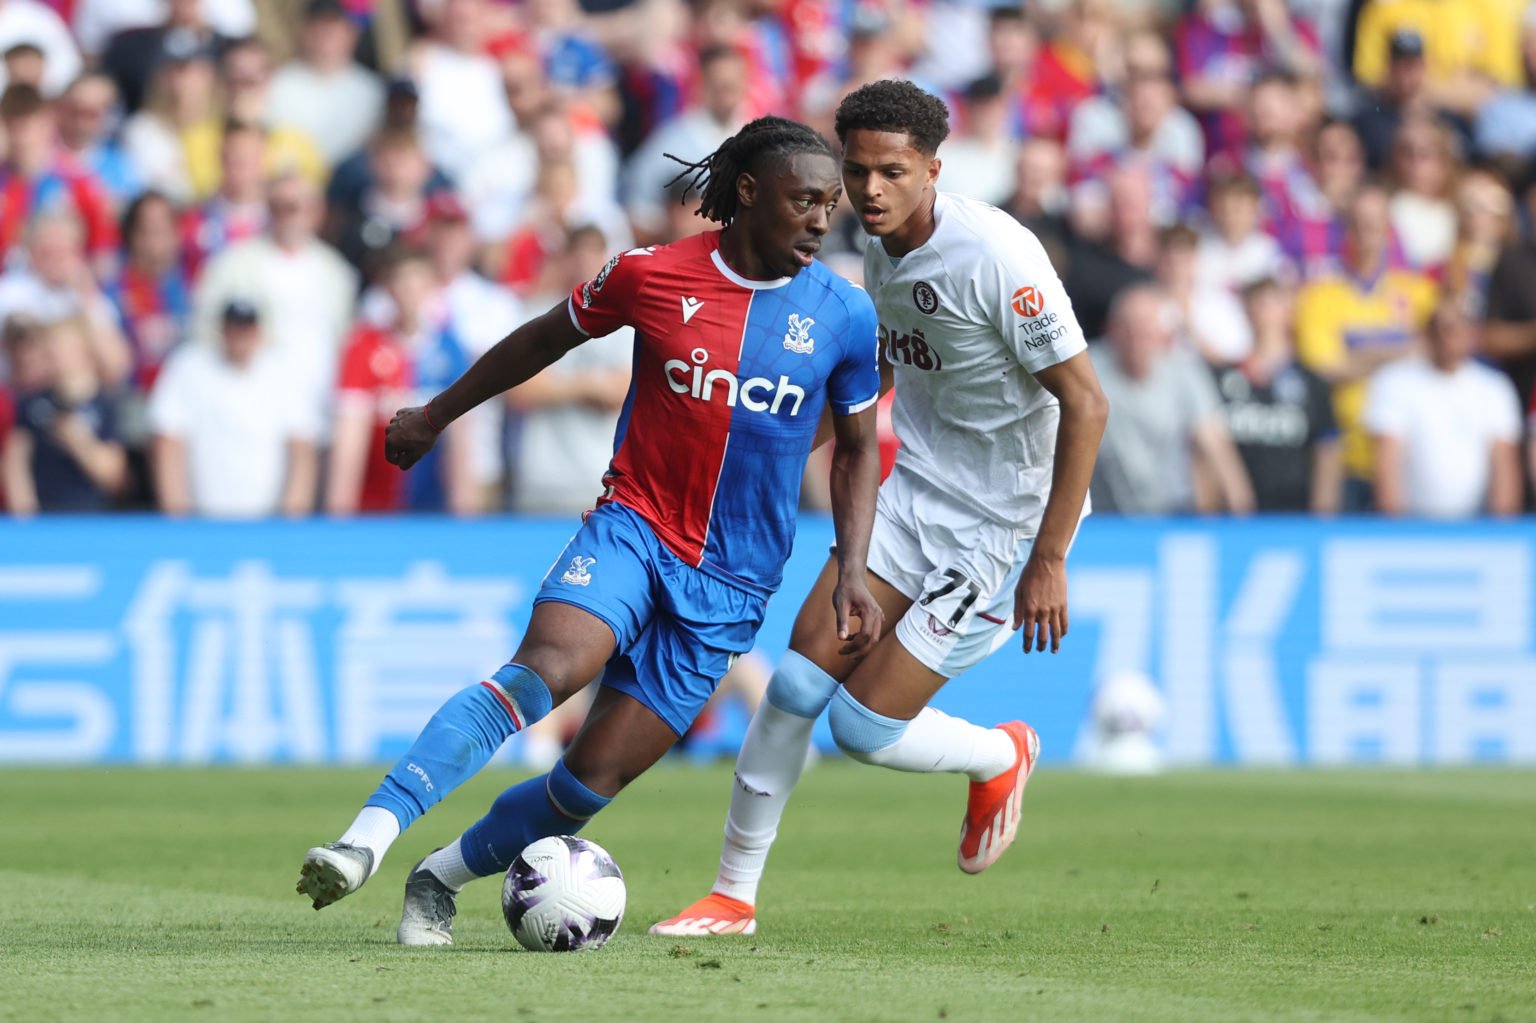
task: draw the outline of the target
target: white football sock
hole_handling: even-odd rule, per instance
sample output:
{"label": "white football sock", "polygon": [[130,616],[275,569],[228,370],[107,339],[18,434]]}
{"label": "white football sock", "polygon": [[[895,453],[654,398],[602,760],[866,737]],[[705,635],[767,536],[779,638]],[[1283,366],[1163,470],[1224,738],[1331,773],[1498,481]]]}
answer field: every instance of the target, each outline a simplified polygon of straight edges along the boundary
{"label": "white football sock", "polygon": [[423,861],[422,866],[433,874],[445,885],[456,892],[480,876],[467,867],[463,858],[460,839],[456,839],[447,846],[434,852]]}
{"label": "white football sock", "polygon": [[757,890],[782,814],[806,762],[815,721],[780,710],[765,699],[754,714],[736,764],[736,773],[718,876],[711,891],[754,905]]}
{"label": "white football sock", "polygon": [[917,715],[894,744],[859,757],[867,762],[897,770],[920,773],[961,773],[979,782],[995,778],[1014,765],[1018,755],[1017,749],[1007,733],[999,729],[979,726],[928,707]]}
{"label": "white football sock", "polygon": [[372,853],[372,873],[378,870],[387,851],[400,834],[399,821],[392,812],[382,807],[365,806],[352,824],[340,838],[340,843],[369,849]]}

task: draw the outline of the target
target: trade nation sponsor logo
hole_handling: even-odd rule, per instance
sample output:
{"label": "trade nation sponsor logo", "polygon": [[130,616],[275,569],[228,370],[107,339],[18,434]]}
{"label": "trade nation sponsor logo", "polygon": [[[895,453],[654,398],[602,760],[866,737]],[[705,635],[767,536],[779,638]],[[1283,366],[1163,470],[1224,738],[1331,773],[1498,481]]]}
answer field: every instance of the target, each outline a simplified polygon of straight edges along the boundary
{"label": "trade nation sponsor logo", "polygon": [[1045,295],[1037,287],[1025,285],[1016,290],[1011,297],[1011,307],[1023,320],[1019,326],[1024,335],[1024,345],[1033,350],[1041,349],[1067,337],[1068,329],[1055,311],[1046,311]]}

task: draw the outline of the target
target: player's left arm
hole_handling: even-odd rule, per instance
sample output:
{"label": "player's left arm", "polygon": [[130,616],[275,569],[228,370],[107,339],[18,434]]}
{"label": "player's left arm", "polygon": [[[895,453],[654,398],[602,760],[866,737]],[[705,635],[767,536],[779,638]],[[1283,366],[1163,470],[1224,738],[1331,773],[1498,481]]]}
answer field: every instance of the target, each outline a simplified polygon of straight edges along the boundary
{"label": "player's left arm", "polygon": [[1023,651],[1044,650],[1048,641],[1052,652],[1057,652],[1069,626],[1065,564],[1067,553],[1081,517],[1110,408],[1086,350],[1063,361],[1034,372],[1035,379],[1060,402],[1060,418],[1056,440],[1051,490],[1031,552],[1016,589],[1013,628],[1024,628]]}
{"label": "player's left arm", "polygon": [[[836,536],[839,579],[833,595],[839,639],[846,641],[840,652],[845,655],[863,654],[879,639],[883,626],[883,613],[866,586],[866,566],[880,476],[876,405],[881,389],[875,307],[865,292],[856,290],[845,302],[849,315],[842,357],[827,382],[827,407],[832,411],[832,430],[835,438],[830,475],[830,500]],[[849,618],[859,619],[858,632],[850,631]]]}

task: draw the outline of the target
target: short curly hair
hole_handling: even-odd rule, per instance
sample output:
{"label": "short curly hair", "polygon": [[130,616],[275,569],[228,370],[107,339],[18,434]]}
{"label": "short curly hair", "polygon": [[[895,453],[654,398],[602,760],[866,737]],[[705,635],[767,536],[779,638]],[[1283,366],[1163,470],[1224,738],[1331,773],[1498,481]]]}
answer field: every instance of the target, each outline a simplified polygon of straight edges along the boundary
{"label": "short curly hair", "polygon": [[844,98],[836,113],[835,130],[840,142],[845,143],[850,131],[860,129],[876,131],[905,133],[912,137],[915,149],[932,156],[949,134],[948,110],[943,101],[908,81],[887,79],[864,85]]}

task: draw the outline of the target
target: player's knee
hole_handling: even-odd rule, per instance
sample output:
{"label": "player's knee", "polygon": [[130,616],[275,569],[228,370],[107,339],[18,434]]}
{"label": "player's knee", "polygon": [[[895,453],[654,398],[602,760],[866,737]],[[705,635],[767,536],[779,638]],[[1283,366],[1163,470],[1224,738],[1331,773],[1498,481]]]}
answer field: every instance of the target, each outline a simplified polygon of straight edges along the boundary
{"label": "player's knee", "polygon": [[846,688],[839,688],[832,699],[829,720],[833,737],[839,749],[852,758],[869,764],[879,764],[883,762],[882,752],[895,745],[906,731],[909,721],[886,717],[871,710],[850,694]]}
{"label": "player's knee", "polygon": [[792,650],[785,655],[772,675],[766,693],[766,698],[770,704],[779,710],[802,718],[814,720],[825,710],[838,686],[838,681],[807,658]]}
{"label": "player's knee", "polygon": [[514,663],[525,667],[540,679],[549,692],[552,706],[557,706],[583,689],[595,676],[586,663],[589,659],[583,651],[573,651],[558,644],[525,640],[514,658]]}

